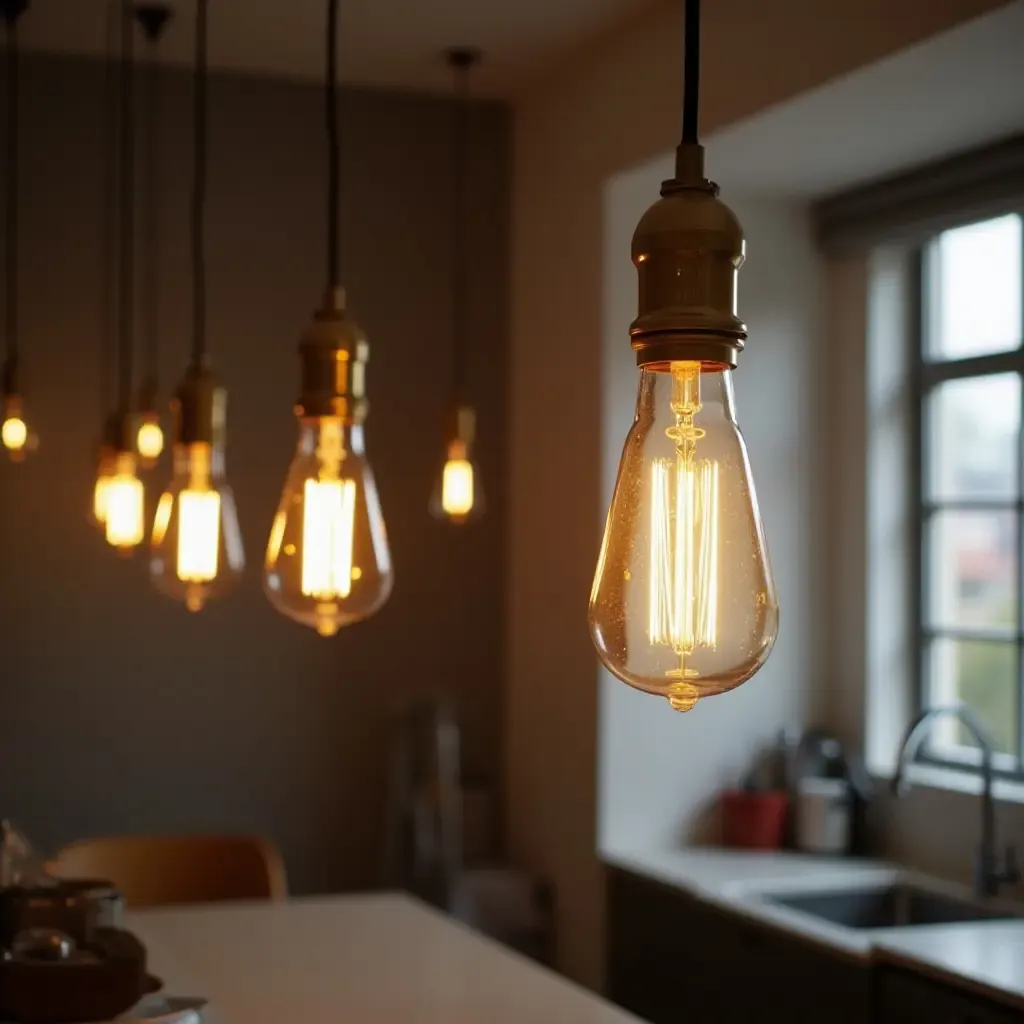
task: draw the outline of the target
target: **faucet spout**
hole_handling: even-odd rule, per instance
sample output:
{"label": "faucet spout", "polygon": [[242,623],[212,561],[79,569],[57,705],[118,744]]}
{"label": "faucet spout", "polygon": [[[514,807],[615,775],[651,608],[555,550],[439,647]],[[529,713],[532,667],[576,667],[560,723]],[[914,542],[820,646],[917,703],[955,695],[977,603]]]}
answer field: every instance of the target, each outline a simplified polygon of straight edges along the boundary
{"label": "faucet spout", "polygon": [[962,705],[927,707],[917,715],[909,725],[899,748],[896,770],[892,780],[892,792],[898,797],[909,788],[906,772],[907,765],[915,759],[922,743],[937,718],[948,717],[956,718],[973,737],[982,753],[981,835],[975,866],[975,889],[979,896],[997,896],[1000,883],[1020,880],[1012,849],[1007,852],[1005,863],[996,850],[995,810],[992,790],[993,784],[993,743],[988,733],[971,711]]}

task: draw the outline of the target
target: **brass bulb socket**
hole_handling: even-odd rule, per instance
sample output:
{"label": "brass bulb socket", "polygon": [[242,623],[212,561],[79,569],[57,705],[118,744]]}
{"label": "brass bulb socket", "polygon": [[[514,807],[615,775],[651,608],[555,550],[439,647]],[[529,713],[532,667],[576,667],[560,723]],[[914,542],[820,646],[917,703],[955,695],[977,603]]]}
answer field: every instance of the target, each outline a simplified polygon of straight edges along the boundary
{"label": "brass bulb socket", "polygon": [[734,213],[718,196],[718,186],[704,177],[702,146],[684,144],[677,149],[676,176],[662,184],[661,198],[647,210],[636,227],[632,242],[632,259],[637,269],[639,286],[638,315],[630,327],[631,343],[640,366],[674,361],[699,361],[733,369],[746,340],[746,327],[737,315],[737,275],[746,253],[742,229]]}
{"label": "brass bulb socket", "polygon": [[171,403],[171,407],[175,425],[174,436],[177,443],[184,445],[204,443],[219,449],[224,443],[226,420],[227,392],[220,384],[208,366],[203,363],[191,363]]}
{"label": "brass bulb socket", "polygon": [[362,422],[367,415],[368,405],[365,394],[365,370],[369,355],[369,346],[364,332],[346,310],[344,290],[340,288],[332,288],[304,332],[298,345],[301,367],[301,392],[296,404],[296,413],[299,418],[336,417],[349,424]]}
{"label": "brass bulb socket", "polygon": [[463,446],[464,450],[469,450],[475,441],[476,427],[476,412],[471,406],[460,404],[453,404],[446,412],[443,424],[443,435],[446,444],[459,443]]}

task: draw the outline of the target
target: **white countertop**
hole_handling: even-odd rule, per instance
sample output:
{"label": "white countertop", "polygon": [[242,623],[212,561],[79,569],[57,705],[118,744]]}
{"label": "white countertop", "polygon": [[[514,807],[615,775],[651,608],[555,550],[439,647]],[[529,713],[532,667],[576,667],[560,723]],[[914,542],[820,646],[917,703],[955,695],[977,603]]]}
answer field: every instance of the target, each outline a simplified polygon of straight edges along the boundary
{"label": "white countertop", "polygon": [[686,848],[671,850],[623,850],[603,853],[604,863],[682,889],[708,902],[820,943],[855,958],[895,964],[1024,1009],[1024,920],[1000,920],[868,930],[852,930],[762,900],[763,895],[889,882],[901,880],[955,896],[970,897],[969,890],[878,862],[843,858],[816,857],[792,852],[751,852],[712,848]]}
{"label": "white countertop", "polygon": [[1024,1010],[1024,921],[990,921],[976,924],[946,925],[894,930],[891,936],[876,939],[874,953],[877,960],[913,970],[943,982],[955,984]]}
{"label": "white countertop", "polygon": [[562,978],[401,894],[298,899],[281,903],[214,905],[132,912],[126,922],[147,946],[151,970],[173,995],[206,997],[211,1003],[204,1015],[204,1024],[343,1024],[525,1024],[637,1024],[637,1019]]}

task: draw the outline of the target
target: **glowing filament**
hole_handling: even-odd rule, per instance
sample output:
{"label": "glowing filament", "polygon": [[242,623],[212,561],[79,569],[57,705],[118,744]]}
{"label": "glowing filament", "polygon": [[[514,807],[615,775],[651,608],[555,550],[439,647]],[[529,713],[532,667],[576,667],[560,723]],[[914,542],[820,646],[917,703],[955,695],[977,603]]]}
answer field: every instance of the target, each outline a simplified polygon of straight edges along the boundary
{"label": "glowing filament", "polygon": [[27,444],[28,432],[25,422],[20,418],[15,416],[5,419],[0,430],[0,436],[5,447],[12,451],[20,451]]}
{"label": "glowing filament", "polygon": [[221,497],[217,491],[185,489],[179,496],[179,525],[177,543],[177,576],[182,581],[196,583],[208,582],[216,578],[218,566]]}
{"label": "glowing filament", "polygon": [[126,549],[138,545],[144,539],[144,487],[135,474],[134,457],[130,456],[119,456],[114,476],[110,477],[104,489],[104,503],[106,539],[113,546]]}
{"label": "glowing filament", "polygon": [[93,515],[96,523],[101,525],[105,523],[107,511],[108,491],[111,477],[105,472],[101,472],[97,477],[94,487],[93,504]]}
{"label": "glowing filament", "polygon": [[474,503],[474,472],[472,463],[463,458],[449,458],[443,469],[442,488],[442,508],[447,515],[455,517],[465,517],[472,510]]}
{"label": "glowing filament", "polygon": [[674,464],[669,460],[659,459],[652,464],[651,507],[650,579],[648,636],[651,643],[671,646],[678,654],[691,653],[696,646],[714,647],[717,638],[719,471],[718,463],[710,460]]}
{"label": "glowing filament", "polygon": [[356,480],[329,480],[307,479],[304,485],[301,578],[302,594],[323,601],[348,597],[351,591],[356,494]]}
{"label": "glowing filament", "polygon": [[141,424],[137,433],[137,448],[139,455],[146,459],[157,459],[164,448],[164,436],[159,423],[148,421]]}

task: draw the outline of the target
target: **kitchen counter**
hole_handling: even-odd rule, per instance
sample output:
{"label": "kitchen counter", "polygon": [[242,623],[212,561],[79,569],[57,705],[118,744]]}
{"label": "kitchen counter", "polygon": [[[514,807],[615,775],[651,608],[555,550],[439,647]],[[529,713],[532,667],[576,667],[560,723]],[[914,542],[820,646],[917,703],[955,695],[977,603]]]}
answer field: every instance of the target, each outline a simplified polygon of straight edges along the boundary
{"label": "kitchen counter", "polygon": [[127,924],[147,946],[151,968],[172,995],[206,997],[210,1002],[203,1024],[338,1024],[343,1021],[383,1024],[638,1024],[636,1018],[551,972],[460,925],[411,898],[396,893],[241,904],[207,905],[137,911],[127,914]]}
{"label": "kitchen counter", "polygon": [[999,920],[881,929],[852,930],[763,900],[765,895],[831,889],[905,881],[956,896],[966,895],[964,888],[878,862],[846,858],[817,857],[791,852],[751,852],[712,848],[687,848],[672,850],[626,850],[603,854],[605,864],[682,890],[710,904],[785,931],[862,961],[892,964],[966,989],[1024,1010],[1024,920]]}
{"label": "kitchen counter", "polygon": [[922,973],[940,981],[961,986],[1024,1011],[1024,921],[990,921],[976,924],[934,926],[895,930],[891,937],[876,938],[873,955],[878,961]]}

